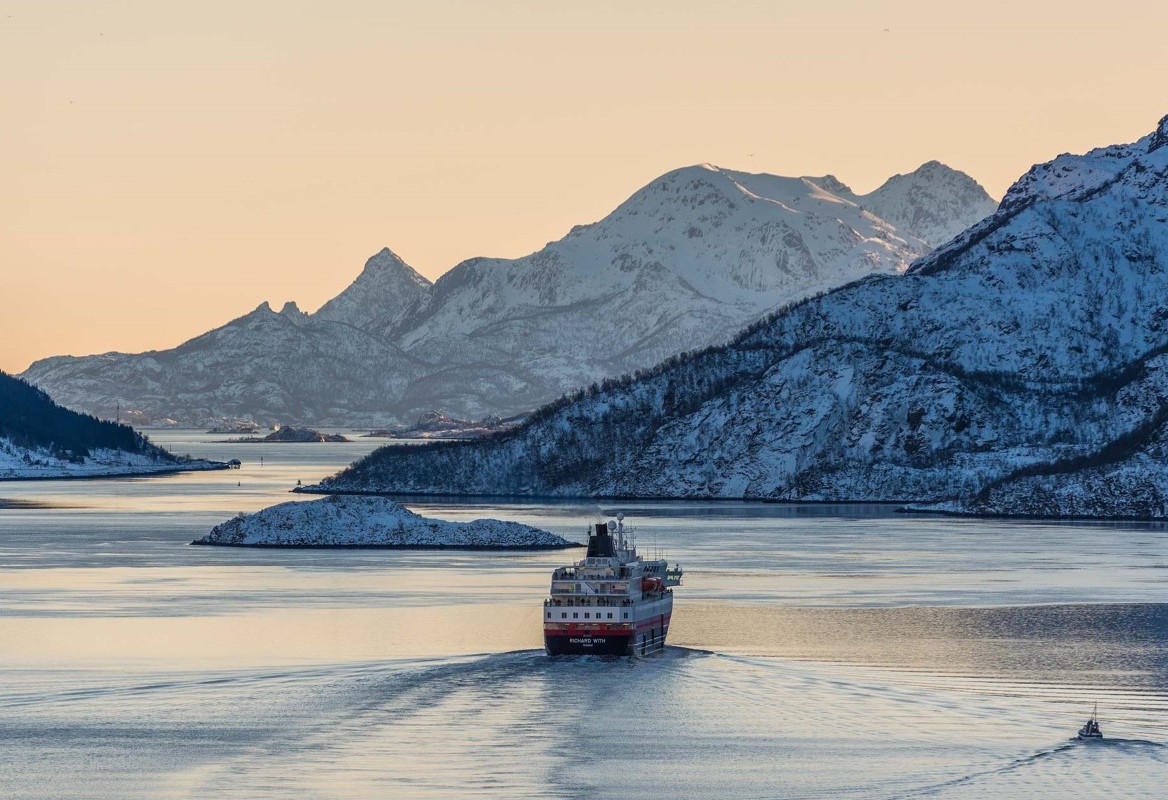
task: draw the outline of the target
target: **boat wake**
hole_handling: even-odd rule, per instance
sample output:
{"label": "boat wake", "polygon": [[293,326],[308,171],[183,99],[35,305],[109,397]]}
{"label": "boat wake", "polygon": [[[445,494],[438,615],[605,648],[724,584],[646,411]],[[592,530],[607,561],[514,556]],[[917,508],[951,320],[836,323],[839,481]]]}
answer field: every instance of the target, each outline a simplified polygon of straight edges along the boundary
{"label": "boat wake", "polygon": [[[1017,758],[1002,766],[978,771],[949,780],[915,789],[892,797],[906,799],[951,794],[953,790],[1029,770],[1046,762],[1064,759],[1068,762],[1082,754],[1084,748],[1090,751],[1106,748],[1121,754],[1141,756],[1162,764],[1168,764],[1168,745],[1153,741],[1133,739],[1107,739],[1084,742],[1075,737],[1064,743]],[[978,786],[977,793],[983,797],[987,787]],[[1063,763],[1062,768],[1071,767],[1072,763]],[[1044,779],[1043,786],[1049,786]],[[1072,770],[1068,769],[1067,774],[1072,774]],[[1090,776],[1093,771],[1086,771]]]}
{"label": "boat wake", "polygon": [[88,770],[96,797],[143,797],[162,798],[223,798],[436,796],[528,798],[625,798],[667,787],[676,798],[984,798],[989,791],[998,800],[1047,797],[1079,787],[1108,786],[1124,798],[1147,797],[1168,769],[1168,747],[1154,740],[1112,738],[1088,744],[1074,740],[1027,752],[1027,742],[1051,738],[1053,727],[1035,704],[1005,697],[970,696],[962,687],[937,687],[937,675],[912,675],[846,665],[731,656],[672,646],[650,657],[548,656],[540,649],[493,654],[322,665],[228,674],[144,675],[131,679],[111,673],[79,691],[74,674],[37,691],[0,693],[0,737],[11,756],[30,766],[22,774],[0,777],[0,795],[26,797],[64,796],[64,777]]}

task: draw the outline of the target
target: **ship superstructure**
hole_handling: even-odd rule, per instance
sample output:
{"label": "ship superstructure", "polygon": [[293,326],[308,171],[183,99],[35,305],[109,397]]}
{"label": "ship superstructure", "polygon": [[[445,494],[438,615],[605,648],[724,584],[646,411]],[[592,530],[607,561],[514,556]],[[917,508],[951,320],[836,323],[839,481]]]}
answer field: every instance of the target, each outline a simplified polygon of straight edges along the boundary
{"label": "ship superstructure", "polygon": [[618,520],[596,524],[590,532],[586,556],[575,564],[556,569],[552,574],[550,597],[544,601],[544,627],[545,649],[550,655],[571,654],[644,655],[663,649],[669,627],[673,602],[672,587],[680,584],[683,572],[679,566],[669,568],[665,559],[645,560],[637,554],[634,529],[624,525],[623,514]]}

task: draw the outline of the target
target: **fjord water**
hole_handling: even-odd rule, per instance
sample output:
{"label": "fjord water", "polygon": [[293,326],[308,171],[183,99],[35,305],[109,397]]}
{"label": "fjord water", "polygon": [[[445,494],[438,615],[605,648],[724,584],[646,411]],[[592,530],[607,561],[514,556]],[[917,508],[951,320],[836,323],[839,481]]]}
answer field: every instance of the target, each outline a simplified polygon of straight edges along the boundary
{"label": "fjord water", "polygon": [[[904,516],[882,506],[789,506],[745,503],[513,503],[418,500],[416,511],[452,519],[494,516],[530,523],[579,540],[587,522],[624,510],[637,525],[641,552],[660,550],[686,569],[665,654],[641,660],[547,658],[540,648],[540,607],[550,570],[577,552],[283,551],[190,547],[187,543],[230,515],[290,499],[288,487],[320,478],[378,446],[376,441],[304,445],[222,445],[201,434],[165,433],[155,439],[179,453],[244,460],[243,470],[123,480],[0,483],[0,796],[7,798],[531,797],[1036,798],[1062,794],[1160,798],[1168,769],[1168,535],[1161,525],[1051,524]],[[1106,741],[1097,745],[1070,740],[1097,700]]]}

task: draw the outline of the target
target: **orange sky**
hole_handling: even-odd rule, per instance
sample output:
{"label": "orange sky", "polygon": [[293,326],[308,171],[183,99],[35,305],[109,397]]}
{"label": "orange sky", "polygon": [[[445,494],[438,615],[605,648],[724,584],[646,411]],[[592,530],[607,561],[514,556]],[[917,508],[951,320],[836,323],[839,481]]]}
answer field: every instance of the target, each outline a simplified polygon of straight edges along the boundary
{"label": "orange sky", "polygon": [[387,245],[432,279],[471,255],[519,256],[603,215],[648,180],[677,166],[707,161],[738,169],[799,175],[832,172],[861,192],[934,157],[972,174],[996,197],[1035,160],[1143,136],[1168,109],[1162,78],[1168,74],[1168,4],[1161,2],[770,2],[289,2],[0,2],[0,265],[5,301],[0,320],[0,368],[16,372],[42,356],[170,347],[267,301],[294,299],[311,312],[353,279],[367,256]]}

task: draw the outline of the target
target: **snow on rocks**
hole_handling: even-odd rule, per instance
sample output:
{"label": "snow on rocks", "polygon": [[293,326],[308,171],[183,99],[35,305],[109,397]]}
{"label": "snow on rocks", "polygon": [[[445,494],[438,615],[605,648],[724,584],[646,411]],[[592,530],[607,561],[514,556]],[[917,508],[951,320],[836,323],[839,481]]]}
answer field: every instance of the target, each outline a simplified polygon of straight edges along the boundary
{"label": "snow on rocks", "polygon": [[198,545],[310,548],[325,547],[499,549],[560,549],[580,546],[550,532],[522,524],[492,519],[479,519],[468,522],[455,522],[423,517],[384,496],[335,495],[307,502],[288,502],[269,507],[254,514],[238,516],[218,525],[206,536],[191,543]]}

